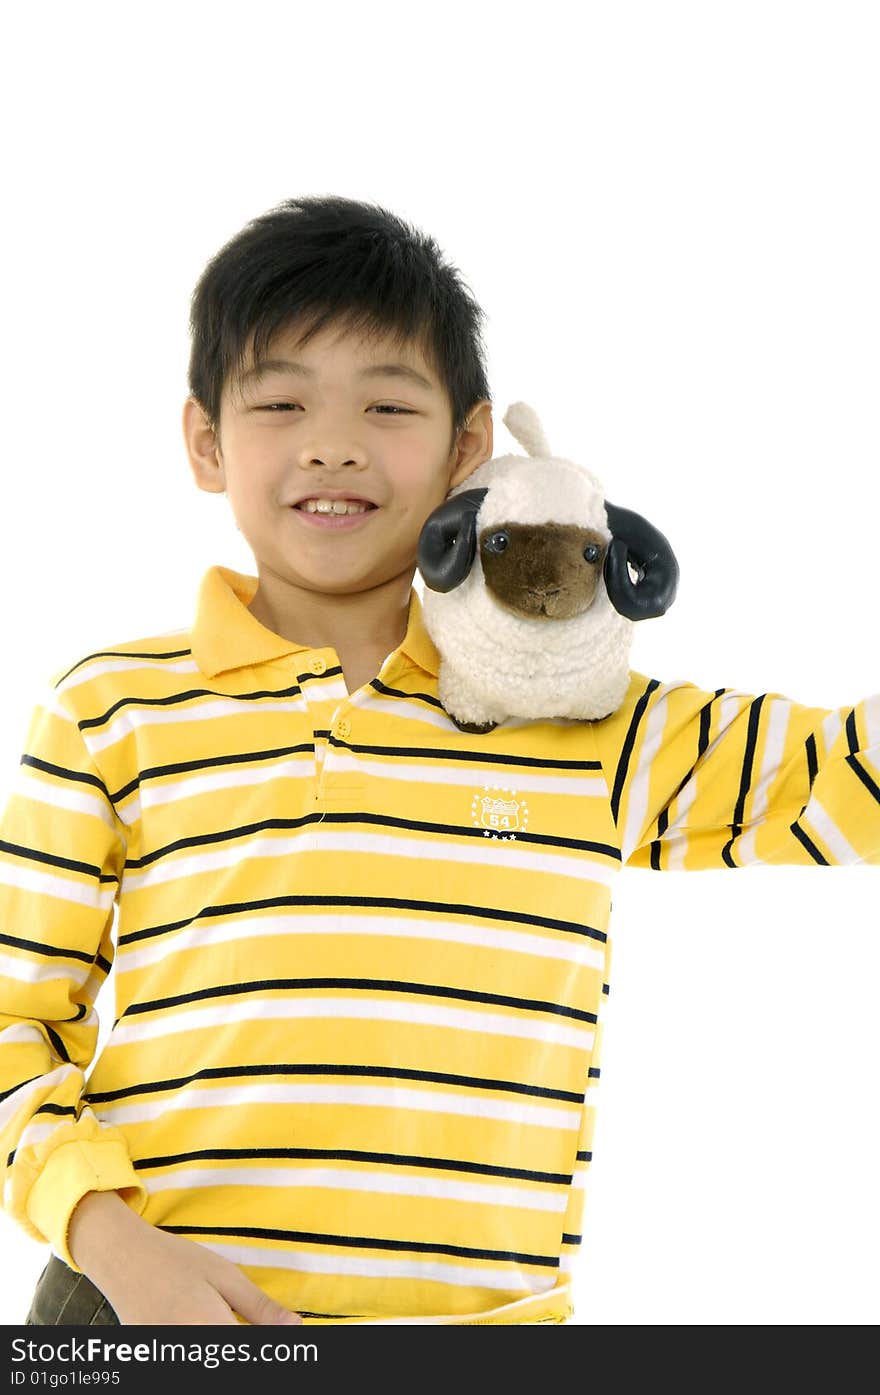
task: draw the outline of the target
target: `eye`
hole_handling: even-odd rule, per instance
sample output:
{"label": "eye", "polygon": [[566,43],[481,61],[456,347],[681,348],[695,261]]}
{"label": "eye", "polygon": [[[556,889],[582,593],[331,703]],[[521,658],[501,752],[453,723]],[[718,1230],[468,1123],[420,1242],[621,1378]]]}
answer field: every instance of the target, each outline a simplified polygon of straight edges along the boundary
{"label": "eye", "polygon": [[[404,409],[395,405],[383,404],[372,407],[368,410],[375,410],[379,412],[396,414],[401,415],[409,415],[416,414],[412,409]],[[256,409],[260,411],[273,412],[285,411],[301,404],[281,402],[269,404]]]}
{"label": "eye", "polygon": [[585,547],[583,555],[585,560],[592,563],[597,561],[600,554],[600,549],[598,545],[594,543],[590,543]]}
{"label": "eye", "polygon": [[483,545],[484,549],[491,552],[499,553],[504,551],[507,547],[509,543],[509,536],[505,531],[501,530],[494,533],[484,540]]}

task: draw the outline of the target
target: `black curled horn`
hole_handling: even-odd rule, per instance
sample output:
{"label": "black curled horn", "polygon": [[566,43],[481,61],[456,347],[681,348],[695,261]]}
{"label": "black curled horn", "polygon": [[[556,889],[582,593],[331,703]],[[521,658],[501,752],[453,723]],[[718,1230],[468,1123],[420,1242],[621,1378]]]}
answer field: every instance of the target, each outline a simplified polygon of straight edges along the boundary
{"label": "black curled horn", "polygon": [[426,585],[432,589],[441,592],[451,591],[462,583],[470,572],[476,550],[476,514],[487,492],[487,487],[462,491],[450,497],[433,511],[422,528],[417,547],[417,565]]}
{"label": "black curled horn", "polygon": [[[618,612],[633,621],[657,617],[667,610],[675,598],[679,576],[679,567],[669,542],[662,533],[642,516],[628,509],[613,505],[606,500],[605,507],[612,538],[606,553],[603,574],[609,599]],[[639,573],[635,582],[630,578],[627,562]]]}

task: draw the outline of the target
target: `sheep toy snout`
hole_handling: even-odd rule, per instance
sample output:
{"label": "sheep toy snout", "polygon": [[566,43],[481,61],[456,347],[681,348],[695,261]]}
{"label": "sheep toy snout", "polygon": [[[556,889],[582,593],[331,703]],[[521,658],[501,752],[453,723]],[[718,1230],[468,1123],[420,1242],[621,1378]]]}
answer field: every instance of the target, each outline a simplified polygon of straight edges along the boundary
{"label": "sheep toy snout", "polygon": [[497,603],[512,613],[524,616],[543,616],[548,619],[569,619],[582,613],[592,604],[601,576],[607,540],[596,528],[582,528],[569,524],[548,523],[542,526],[506,522],[500,527],[485,527],[479,535],[478,548],[486,588]]}

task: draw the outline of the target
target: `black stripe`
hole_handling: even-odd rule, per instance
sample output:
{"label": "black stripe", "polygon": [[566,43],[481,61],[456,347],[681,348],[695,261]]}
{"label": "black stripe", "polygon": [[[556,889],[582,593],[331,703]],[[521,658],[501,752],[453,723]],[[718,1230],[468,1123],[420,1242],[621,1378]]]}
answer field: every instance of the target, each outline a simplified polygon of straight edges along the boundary
{"label": "black stripe", "polygon": [[810,733],[805,743],[805,751],[807,762],[809,786],[811,790],[818,771],[818,761],[815,735]]}
{"label": "black stripe", "polygon": [[307,682],[313,685],[319,685],[331,679],[335,679],[344,673],[341,665],[336,665],[331,667],[327,667],[322,674],[315,674],[307,669],[297,673],[297,678],[300,683]]}
{"label": "black stripe", "polygon": [[89,772],[77,771],[51,763],[41,758],[25,752],[21,757],[20,764],[30,766],[67,781],[83,784],[87,784],[97,789],[109,799],[108,793],[102,780]]}
{"label": "black stripe", "polygon": [[608,934],[596,928],[558,920],[531,913],[520,913],[500,908],[475,906],[464,903],[445,903],[411,898],[323,895],[302,894],[259,899],[246,902],[223,903],[204,907],[194,915],[178,921],[119,934],[118,943],[120,947],[190,926],[202,919],[256,911],[262,909],[301,906],[357,908],[405,909],[449,915],[462,914],[489,921],[502,920],[527,926],[540,926],[590,938],[605,943]]}
{"label": "black stripe", "polygon": [[160,660],[192,656],[191,647],[179,650],[163,652],[139,651],[95,651],[77,662],[61,676],[55,686],[56,690],[73,673],[79,668],[95,659],[109,657],[118,657],[138,659],[140,658]]}
{"label": "black stripe", "polygon": [[588,1070],[588,1078],[594,1078],[599,1079],[601,1073],[600,1068],[596,1067],[590,1067]]}
{"label": "black stripe", "polygon": [[135,696],[120,698],[101,714],[95,717],[82,719],[77,723],[81,731],[98,728],[104,725],[119,711],[127,706],[168,708],[185,703],[192,699],[224,697],[233,701],[252,702],[296,695],[302,692],[298,684],[280,690],[262,689],[246,693],[226,693],[220,694],[215,690],[204,688],[189,689],[159,697]]}
{"label": "black stripe", "polygon": [[[482,827],[437,823],[363,811],[353,812],[327,811],[323,813],[311,813],[295,818],[274,817],[227,829],[180,838],[155,849],[141,857],[126,860],[125,871],[147,867],[182,849],[201,847],[211,847],[272,829],[293,830],[320,823],[344,825],[348,824],[373,825],[382,828],[399,828],[416,833],[431,833],[445,837],[464,837],[482,841],[486,833]],[[583,853],[592,852],[620,860],[620,850],[607,843],[548,834],[538,834],[517,830],[516,842],[540,847],[560,847]]]}
{"label": "black stripe", "polygon": [[565,1101],[579,1104],[583,1103],[584,1093],[509,1081],[448,1073],[388,1066],[339,1064],[335,1063],[269,1063],[200,1069],[185,1076],[140,1083],[114,1090],[88,1093],[89,1103],[131,1098],[137,1095],[182,1088],[197,1080],[237,1078],[272,1075],[311,1075],[358,1076],[421,1080],[449,1084],[465,1088],[478,1088]]}
{"label": "black stripe", "polygon": [[[313,1160],[349,1161],[453,1171],[570,1186],[573,1179],[572,1174],[553,1173],[472,1161],[374,1152],[362,1150],[274,1147],[270,1148],[210,1148],[142,1158],[133,1160],[134,1169],[158,1168],[198,1160],[250,1160],[295,1158]],[[577,1154],[579,1160],[591,1155]]]}
{"label": "black stripe", "polygon": [[378,1237],[363,1237],[263,1227],[224,1227],[164,1225],[158,1228],[168,1233],[191,1235],[219,1235],[331,1245],[349,1248],[380,1249],[401,1252],[456,1255],[460,1257],[512,1262],[558,1268],[558,1257],[537,1255],[513,1251],[494,1250],[424,1241],[419,1242]]}
{"label": "black stripe", "polygon": [[591,1161],[592,1157],[592,1152],[588,1150],[583,1151],[578,1151],[576,1155],[577,1161]]}
{"label": "black stripe", "polygon": [[851,708],[846,718],[845,725],[849,746],[849,754],[854,756],[859,752],[860,746],[857,731],[855,712],[855,708]]}
{"label": "black stripe", "polygon": [[5,1091],[0,1091],[0,1103],[1,1103],[29,1084],[41,1079],[43,1075],[37,1075],[18,1082]]}
{"label": "black stripe", "polygon": [[128,1016],[217,997],[227,997],[267,990],[347,989],[409,993],[513,1007],[525,1011],[541,1011],[595,1024],[596,1015],[567,1005],[447,986],[381,979],[319,977],[303,979],[269,979],[213,986],[163,998],[130,1004],[114,1026]]}
{"label": "black stripe", "polygon": [[147,780],[185,772],[208,770],[238,764],[254,763],[281,758],[297,753],[314,754],[314,741],[304,741],[291,746],[223,755],[189,761],[174,762],[145,768],[134,778],[113,794],[114,801],[121,801]]}
{"label": "black stripe", "polygon": [[790,825],[790,831],[800,842],[809,854],[817,864],[825,866],[830,865],[826,859],[802,828],[799,825],[797,821]]}
{"label": "black stripe", "polygon": [[95,956],[85,951],[64,948],[32,941],[0,932],[0,944],[5,944],[44,956],[74,959],[90,964],[94,961]]}
{"label": "black stripe", "polygon": [[582,1235],[579,1235],[563,1233],[562,1238],[562,1243],[568,1245],[580,1245],[582,1242]]}
{"label": "black stripe", "polygon": [[110,874],[102,874],[101,869],[94,865],[48,853],[21,845],[0,840],[0,850],[23,859],[84,874],[100,882],[111,881],[118,881],[118,878]]}
{"label": "black stripe", "polygon": [[341,741],[328,731],[331,743],[352,752],[399,757],[416,757],[422,759],[440,759],[464,762],[487,763],[532,769],[555,769],[577,772],[601,769],[601,762],[594,760],[568,760],[522,756],[511,754],[418,746],[378,745],[357,744]]}
{"label": "black stripe", "polygon": [[618,823],[619,809],[637,733],[648,704],[652,692],[660,686],[660,681],[652,678],[634,707],[617,766],[611,798],[611,810],[616,827]]}
{"label": "black stripe", "polygon": [[398,688],[392,687],[386,684],[377,676],[370,681],[369,685],[382,695],[424,703],[447,715],[437,696],[420,689],[411,692]]}
{"label": "black stripe", "polygon": [[[751,785],[761,712],[767,694],[761,694],[749,704],[749,719],[740,775],[740,785],[731,825],[731,837],[721,850],[721,858],[726,865],[733,869],[738,869],[743,865],[735,861],[731,850],[734,842],[742,830],[744,811],[746,798]],[[742,713],[734,720],[738,721]]]}
{"label": "black stripe", "polygon": [[71,1063],[71,1059],[69,1055],[62,1039],[47,1023],[42,1023],[53,1047],[60,1058],[66,1063]]}
{"label": "black stripe", "polygon": [[70,1115],[75,1117],[77,1113],[77,1108],[73,1105],[64,1105],[53,1103],[43,1103],[35,1112],[35,1116],[44,1113],[60,1116]]}
{"label": "black stripe", "polygon": [[727,689],[721,688],[716,690],[712,698],[701,708],[697,755],[693,763],[667,801],[660,813],[657,823],[658,838],[651,843],[650,865],[653,870],[663,870],[661,858],[662,837],[669,827],[669,807],[692,778],[699,762],[709,743],[710,735],[711,711],[714,701],[724,693]]}
{"label": "black stripe", "polygon": [[880,803],[880,787],[854,754],[845,757],[845,763],[858,777],[874,800]]}

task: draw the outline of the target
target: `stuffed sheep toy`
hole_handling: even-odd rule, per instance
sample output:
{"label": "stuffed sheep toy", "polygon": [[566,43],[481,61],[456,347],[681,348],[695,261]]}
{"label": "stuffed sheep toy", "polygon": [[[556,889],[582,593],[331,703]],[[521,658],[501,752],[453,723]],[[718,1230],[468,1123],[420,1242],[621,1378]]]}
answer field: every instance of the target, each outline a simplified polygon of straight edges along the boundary
{"label": "stuffed sheep toy", "polygon": [[422,618],[441,659],[437,693],[446,712],[462,731],[486,732],[510,717],[596,719],[610,715],[622,702],[629,684],[629,657],[634,621],[662,615],[674,599],[680,570],[667,539],[642,516],[607,502],[600,480],[582,465],[552,455],[535,410],[520,401],[510,406],[502,421],[529,454],[497,457],[483,463],[428,517],[418,541],[417,564],[425,585]]}

